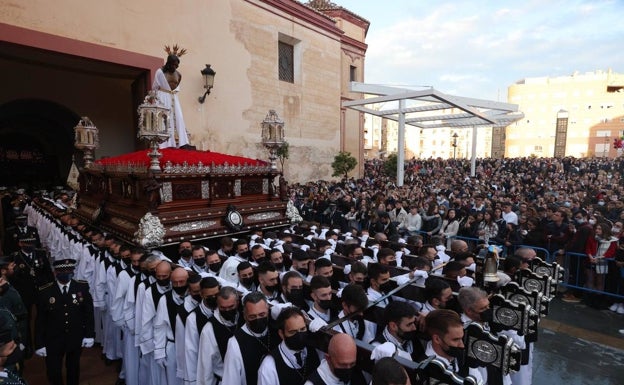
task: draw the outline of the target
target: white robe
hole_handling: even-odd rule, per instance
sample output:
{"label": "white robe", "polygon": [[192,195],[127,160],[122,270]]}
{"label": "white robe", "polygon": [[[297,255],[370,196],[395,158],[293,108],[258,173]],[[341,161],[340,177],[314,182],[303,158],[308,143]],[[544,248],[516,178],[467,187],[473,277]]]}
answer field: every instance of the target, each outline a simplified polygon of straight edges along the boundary
{"label": "white robe", "polygon": [[[177,93],[180,91],[180,85],[173,90],[171,90],[164,73],[160,67],[156,72],[152,88],[156,91],[161,102],[164,106],[170,109],[169,122],[169,131],[170,135],[168,140],[160,145],[160,148],[175,147],[180,147],[189,143],[181,107]],[[178,142],[176,145],[175,135],[177,134],[178,138]]]}

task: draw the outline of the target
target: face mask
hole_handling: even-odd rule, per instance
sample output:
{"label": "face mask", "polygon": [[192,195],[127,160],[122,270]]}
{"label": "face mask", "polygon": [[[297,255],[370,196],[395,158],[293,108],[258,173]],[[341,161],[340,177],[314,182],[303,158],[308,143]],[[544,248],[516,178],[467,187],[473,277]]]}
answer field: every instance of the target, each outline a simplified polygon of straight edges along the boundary
{"label": "face mask", "polygon": [[204,306],[205,304],[207,308],[213,309],[217,307],[217,297],[207,297],[209,298],[204,298]]}
{"label": "face mask", "polygon": [[198,258],[193,260],[195,265],[202,267],[205,265],[206,259],[204,258]]}
{"label": "face mask", "polygon": [[582,218],[578,218],[574,220],[577,222],[576,223],[580,225],[584,224],[585,222],[586,221]]}
{"label": "face mask", "polygon": [[392,290],[393,285],[391,281],[387,281],[379,286],[380,291],[386,293]]}
{"label": "face mask", "polygon": [[274,263],[274,267],[275,266],[277,270],[281,270],[284,266],[284,263],[283,262],[281,263]]}
{"label": "face mask", "polygon": [[451,357],[456,358],[458,358],[462,356],[464,352],[464,348],[450,346],[446,349],[443,349],[444,352]]}
{"label": "face mask", "polygon": [[259,265],[265,261],[266,261],[266,257],[262,257],[255,260],[255,262]]}
{"label": "face mask", "polygon": [[596,221],[595,219],[591,219],[587,222],[589,222],[589,224],[593,225],[597,222]]}
{"label": "face mask", "polygon": [[243,286],[247,287],[251,286],[254,282],[254,278],[252,277],[248,277],[250,278],[241,278],[240,281]]}
{"label": "face mask", "polygon": [[303,290],[301,289],[291,289],[287,296],[290,301],[291,302],[296,305],[300,305],[304,300],[303,294]]}
{"label": "face mask", "polygon": [[248,321],[248,326],[250,330],[254,333],[259,334],[263,333],[266,329],[268,325],[268,318],[266,317],[264,318],[260,318],[250,321]]}
{"label": "face mask", "polygon": [[208,266],[210,270],[211,271],[215,273],[219,272],[221,267],[222,267],[222,263],[220,262],[216,262],[218,263],[212,263],[208,265]]}
{"label": "face mask", "polygon": [[307,339],[307,332],[296,332],[293,336],[287,337],[286,336],[284,340],[287,347],[292,350],[296,351],[300,351],[304,349],[306,345]]}
{"label": "face mask", "polygon": [[598,205],[600,206],[604,206],[605,202],[603,201],[598,201]]}
{"label": "face mask", "polygon": [[444,210],[440,210],[439,213],[442,217],[445,213],[445,211]]}
{"label": "face mask", "polygon": [[389,261],[388,264],[390,266],[396,267],[397,265],[397,261],[395,260],[391,261]]}
{"label": "face mask", "polygon": [[270,292],[274,292],[278,289],[278,285],[267,285],[266,284],[265,289]]}
{"label": "face mask", "polygon": [[184,286],[178,287],[173,287],[172,290],[177,294],[181,296],[182,296],[186,293],[188,286],[188,285]]}
{"label": "face mask", "polygon": [[308,275],[309,269],[307,268],[300,268],[296,270],[305,277]]}
{"label": "face mask", "polygon": [[333,371],[334,375],[342,382],[346,384],[350,382],[351,380],[352,373],[352,369],[350,368],[334,368]]}
{"label": "face mask", "polygon": [[72,273],[60,273],[56,275],[57,280],[62,284],[66,284],[73,278],[74,274]]}
{"label": "face mask", "polygon": [[196,294],[198,295],[192,295],[192,299],[197,302],[198,302],[198,303],[202,301],[202,298],[200,294]]}
{"label": "face mask", "polygon": [[493,311],[492,309],[488,309],[484,311],[480,313],[479,312],[479,317],[482,322],[492,322],[493,320]]}
{"label": "face mask", "polygon": [[230,322],[234,322],[236,318],[237,313],[238,313],[237,309],[231,309],[229,310],[225,310],[221,311],[220,309],[220,313],[223,318],[224,319]]}
{"label": "face mask", "polygon": [[180,253],[180,257],[183,259],[188,260],[192,257],[192,251],[187,249],[183,249]]}
{"label": "face mask", "polygon": [[28,254],[32,253],[35,249],[35,247],[31,245],[25,245],[27,246],[23,246],[22,249],[26,254]]}
{"label": "face mask", "polygon": [[398,337],[399,337],[404,341],[410,341],[415,339],[416,335],[416,331],[403,331],[399,329],[397,332]]}
{"label": "face mask", "polygon": [[613,227],[611,230],[612,233],[615,234],[619,234],[621,230],[621,228],[617,227]]}
{"label": "face mask", "polygon": [[320,307],[324,310],[328,310],[330,309],[332,304],[332,300],[320,300],[319,303],[319,307]]}
{"label": "face mask", "polygon": [[168,287],[170,282],[169,279],[157,279],[157,284],[162,287]]}

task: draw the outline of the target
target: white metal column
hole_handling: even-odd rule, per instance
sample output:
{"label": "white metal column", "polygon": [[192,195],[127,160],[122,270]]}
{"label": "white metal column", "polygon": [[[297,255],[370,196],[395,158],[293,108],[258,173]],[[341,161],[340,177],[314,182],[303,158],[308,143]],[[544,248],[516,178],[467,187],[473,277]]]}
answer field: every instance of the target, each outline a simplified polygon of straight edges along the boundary
{"label": "white metal column", "polygon": [[404,182],[404,170],[405,148],[405,111],[404,113],[405,105],[405,99],[400,99],[399,102],[398,129],[398,137],[397,160],[397,186],[399,187],[403,186]]}
{"label": "white metal column", "polygon": [[472,129],[472,143],[471,164],[471,177],[475,177],[476,175],[476,165],[477,143],[477,126],[473,126]]}

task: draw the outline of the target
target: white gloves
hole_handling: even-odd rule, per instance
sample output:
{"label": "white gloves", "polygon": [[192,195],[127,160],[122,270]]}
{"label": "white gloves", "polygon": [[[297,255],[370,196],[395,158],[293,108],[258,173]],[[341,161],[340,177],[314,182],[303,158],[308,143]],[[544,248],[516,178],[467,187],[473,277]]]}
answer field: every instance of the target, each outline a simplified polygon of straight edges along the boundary
{"label": "white gloves", "polygon": [[465,276],[463,277],[457,277],[457,280],[461,287],[469,287],[473,285],[474,281],[471,277]]}
{"label": "white gloves", "polygon": [[423,270],[415,270],[412,272],[414,277],[428,278],[428,272]]}
{"label": "white gloves", "polygon": [[90,348],[94,346],[94,338],[83,338],[82,343],[82,347]]}
{"label": "white gloves", "polygon": [[382,344],[377,346],[373,350],[371,354],[371,360],[377,361],[378,360],[385,357],[393,357],[397,352],[397,348],[392,342],[386,342]]}
{"label": "white gloves", "polygon": [[292,303],[288,302],[286,303],[273,303],[273,305],[270,310],[272,319],[276,320],[281,312],[286,308],[294,306]]}
{"label": "white gloves", "polygon": [[35,351],[35,354],[40,357],[46,357],[47,355],[47,353],[46,346]]}
{"label": "white gloves", "polygon": [[155,360],[155,363],[162,368],[166,368],[166,358],[159,358]]}
{"label": "white gloves", "polygon": [[309,331],[313,333],[317,332],[318,331],[322,328],[328,324],[325,321],[319,317],[316,317],[316,318],[312,320],[308,326]]}

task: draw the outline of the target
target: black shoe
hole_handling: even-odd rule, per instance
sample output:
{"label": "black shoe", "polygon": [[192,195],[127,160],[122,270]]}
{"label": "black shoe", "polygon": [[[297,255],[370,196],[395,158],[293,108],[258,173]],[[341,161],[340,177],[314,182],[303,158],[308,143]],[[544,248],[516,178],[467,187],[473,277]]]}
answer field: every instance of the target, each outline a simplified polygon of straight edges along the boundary
{"label": "black shoe", "polygon": [[126,385],[125,379],[118,378],[118,379],[115,384],[116,385]]}

